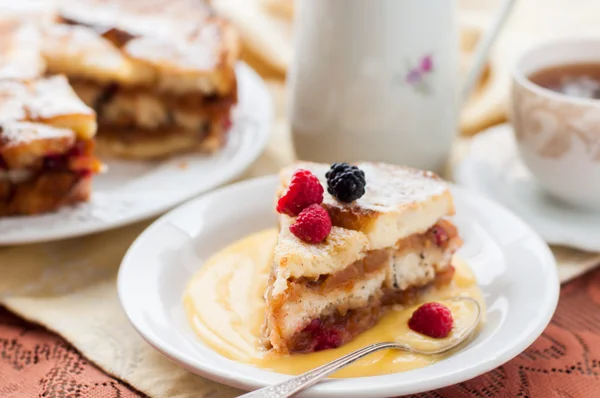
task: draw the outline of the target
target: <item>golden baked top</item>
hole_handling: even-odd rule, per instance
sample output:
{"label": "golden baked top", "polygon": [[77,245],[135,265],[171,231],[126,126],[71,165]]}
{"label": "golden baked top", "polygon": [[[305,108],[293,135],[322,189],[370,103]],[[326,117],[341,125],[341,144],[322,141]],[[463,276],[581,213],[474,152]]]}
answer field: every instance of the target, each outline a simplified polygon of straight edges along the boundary
{"label": "golden baked top", "polygon": [[66,128],[71,130],[79,137],[83,139],[90,139],[96,134],[96,123],[95,112],[81,101],[74,92],[64,76],[57,75],[47,78],[42,78],[30,81],[0,80],[0,125],[9,121],[22,121],[37,122],[60,128]]}
{"label": "golden baked top", "polygon": [[277,280],[273,295],[285,290],[287,278],[294,278],[307,277],[315,279],[324,274],[332,274],[363,258],[368,248],[368,242],[366,236],[359,232],[337,227],[333,227],[328,237],[324,242],[317,244],[308,244],[302,241],[292,234],[289,229],[294,219],[286,215],[279,215],[280,231],[277,244],[274,250],[275,275]]}
{"label": "golden baked top", "polygon": [[278,196],[285,192],[294,172],[299,168],[309,170],[319,178],[325,190],[323,206],[327,209],[332,219],[333,225],[361,232],[365,234],[369,240],[370,251],[390,247],[399,240],[414,233],[424,232],[437,222],[440,218],[454,214],[454,208],[451,194],[446,183],[436,175],[430,172],[390,164],[362,162],[356,164],[365,174],[366,181],[365,194],[355,202],[343,203],[337,200],[328,193],[325,175],[331,165],[307,162],[298,162],[283,169],[280,173],[280,184]]}
{"label": "golden baked top", "polygon": [[34,166],[41,158],[50,155],[64,153],[75,144],[75,135],[73,131],[65,128],[59,128],[39,123],[16,121],[7,121],[0,123],[0,154],[4,163],[8,169],[23,169]]}
{"label": "golden baked top", "polygon": [[66,0],[61,2],[58,11],[61,23],[48,25],[45,29],[43,46],[49,71],[102,82],[113,81],[125,85],[154,87],[159,90],[178,93],[191,92],[226,94],[235,88],[234,64],[238,56],[238,37],[228,22],[214,15],[211,10],[202,0]]}

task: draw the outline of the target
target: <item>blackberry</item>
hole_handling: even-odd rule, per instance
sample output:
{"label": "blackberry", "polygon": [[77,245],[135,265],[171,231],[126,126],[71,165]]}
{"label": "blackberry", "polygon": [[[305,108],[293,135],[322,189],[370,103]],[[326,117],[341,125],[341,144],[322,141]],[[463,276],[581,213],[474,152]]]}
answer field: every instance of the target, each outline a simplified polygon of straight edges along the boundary
{"label": "blackberry", "polygon": [[327,182],[327,190],[329,193],[340,201],[349,203],[358,199],[364,195],[366,182],[364,172],[356,166],[345,163],[334,163],[326,174]]}

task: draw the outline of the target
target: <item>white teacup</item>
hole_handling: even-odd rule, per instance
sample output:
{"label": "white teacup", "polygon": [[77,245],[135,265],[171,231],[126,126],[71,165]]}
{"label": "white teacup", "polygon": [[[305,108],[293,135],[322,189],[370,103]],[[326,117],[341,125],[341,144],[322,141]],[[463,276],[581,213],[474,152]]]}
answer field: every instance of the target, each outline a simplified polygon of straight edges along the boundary
{"label": "white teacup", "polygon": [[524,53],[517,62],[513,70],[512,99],[511,117],[520,154],[524,162],[543,188],[556,197],[571,204],[582,207],[600,209],[600,100],[565,95],[542,87],[532,82],[529,77],[540,70],[563,65],[600,63],[600,37],[596,38],[575,38],[544,43],[537,46]]}

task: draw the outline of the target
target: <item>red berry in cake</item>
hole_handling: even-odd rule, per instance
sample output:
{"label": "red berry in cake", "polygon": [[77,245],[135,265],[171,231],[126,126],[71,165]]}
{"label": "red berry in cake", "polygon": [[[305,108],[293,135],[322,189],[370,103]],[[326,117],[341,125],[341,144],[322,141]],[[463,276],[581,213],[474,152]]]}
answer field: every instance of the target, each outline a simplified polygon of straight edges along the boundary
{"label": "red berry in cake", "polygon": [[322,203],[323,199],[324,188],[317,177],[307,170],[299,169],[293,175],[287,191],[279,200],[276,209],[278,213],[285,214],[291,216],[295,216],[299,215],[301,211],[311,205]]}
{"label": "red berry in cake", "polygon": [[227,131],[231,128],[233,124],[232,120],[230,116],[227,116],[223,118],[222,123],[223,129]]}
{"label": "red berry in cake", "polygon": [[304,331],[313,333],[314,332],[318,332],[322,327],[322,323],[321,319],[317,318],[313,319],[303,330]]}
{"label": "red berry in cake", "polygon": [[453,320],[451,312],[448,307],[436,302],[430,302],[422,305],[413,313],[408,323],[409,327],[414,331],[433,338],[444,338],[449,334],[453,326]]}
{"label": "red berry in cake", "polygon": [[319,351],[329,349],[333,349],[337,348],[341,346],[343,342],[343,335],[338,329],[334,328],[330,328],[328,329],[323,329],[317,333],[314,334],[315,343],[314,351]]}
{"label": "red berry in cake", "polygon": [[337,348],[343,344],[345,336],[343,330],[335,326],[336,325],[327,324],[317,317],[311,321],[302,331],[305,336],[305,342],[308,344],[299,352],[309,352]]}
{"label": "red berry in cake", "polygon": [[301,211],[293,224],[289,228],[294,235],[305,242],[310,243],[319,243],[325,240],[332,228],[332,221],[327,211],[323,207],[318,204],[313,204]]}
{"label": "red berry in cake", "polygon": [[435,243],[438,247],[445,247],[449,240],[449,236],[446,230],[436,225],[431,230]]}

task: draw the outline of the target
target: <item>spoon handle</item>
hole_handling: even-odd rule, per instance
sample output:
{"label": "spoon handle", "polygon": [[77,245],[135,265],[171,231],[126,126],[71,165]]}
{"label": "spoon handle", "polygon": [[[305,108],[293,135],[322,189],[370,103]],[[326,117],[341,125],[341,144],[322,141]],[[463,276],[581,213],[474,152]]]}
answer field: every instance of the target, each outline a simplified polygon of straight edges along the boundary
{"label": "spoon handle", "polygon": [[370,345],[341,357],[331,362],[281,383],[266,387],[241,396],[238,398],[285,398],[290,397],[303,390],[315,384],[326,377],[344,367],[372,353],[383,349],[394,348],[405,348],[397,343],[385,342]]}

